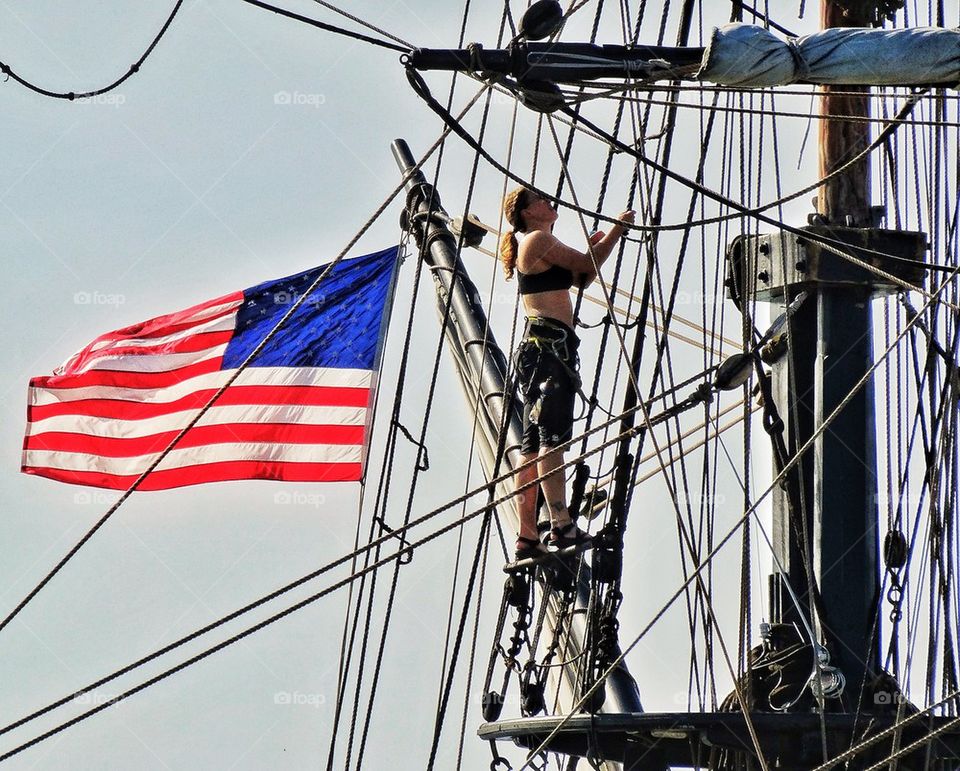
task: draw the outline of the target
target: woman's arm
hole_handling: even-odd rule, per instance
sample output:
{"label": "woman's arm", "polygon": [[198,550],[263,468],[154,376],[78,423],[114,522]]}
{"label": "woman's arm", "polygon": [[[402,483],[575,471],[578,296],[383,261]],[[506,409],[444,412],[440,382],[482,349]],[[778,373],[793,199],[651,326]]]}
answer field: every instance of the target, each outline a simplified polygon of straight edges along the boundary
{"label": "woman's arm", "polygon": [[521,244],[520,250],[527,267],[536,267],[538,262],[544,261],[552,265],[558,265],[582,276],[583,285],[586,286],[596,278],[596,269],[606,260],[625,231],[624,224],[632,223],[635,215],[634,211],[625,211],[618,216],[619,222],[612,227],[609,233],[599,233],[592,236],[586,252],[581,252],[565,245],[549,232],[537,231],[528,235]]}

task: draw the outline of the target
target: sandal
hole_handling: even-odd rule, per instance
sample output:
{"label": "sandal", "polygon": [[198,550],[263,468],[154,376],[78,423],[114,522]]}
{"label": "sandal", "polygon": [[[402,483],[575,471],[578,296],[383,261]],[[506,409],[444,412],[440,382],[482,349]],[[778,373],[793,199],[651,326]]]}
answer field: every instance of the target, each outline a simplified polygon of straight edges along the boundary
{"label": "sandal", "polygon": [[542,520],[537,523],[537,531],[540,542],[545,545],[549,544],[551,529],[552,529],[549,520]]}
{"label": "sandal", "polygon": [[523,545],[515,549],[515,561],[534,558],[544,557],[550,554],[545,545],[537,539],[529,538],[518,536],[516,541]]}
{"label": "sandal", "polygon": [[592,543],[592,537],[587,533],[579,528],[573,520],[565,525],[552,528],[549,545],[559,549],[563,549],[576,546],[589,547]]}

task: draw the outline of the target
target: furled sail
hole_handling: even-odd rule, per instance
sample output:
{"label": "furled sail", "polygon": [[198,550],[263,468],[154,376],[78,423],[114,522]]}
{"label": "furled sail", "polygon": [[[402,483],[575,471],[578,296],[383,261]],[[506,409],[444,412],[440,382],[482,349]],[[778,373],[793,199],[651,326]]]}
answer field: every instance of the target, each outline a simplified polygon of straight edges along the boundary
{"label": "furled sail", "polygon": [[716,28],[704,53],[702,65],[696,77],[719,85],[742,87],[767,87],[802,82],[824,84],[903,86],[939,84],[960,87],[960,30],[933,27],[901,29],[834,28],[801,37],[782,40],[761,26],[735,23]]}

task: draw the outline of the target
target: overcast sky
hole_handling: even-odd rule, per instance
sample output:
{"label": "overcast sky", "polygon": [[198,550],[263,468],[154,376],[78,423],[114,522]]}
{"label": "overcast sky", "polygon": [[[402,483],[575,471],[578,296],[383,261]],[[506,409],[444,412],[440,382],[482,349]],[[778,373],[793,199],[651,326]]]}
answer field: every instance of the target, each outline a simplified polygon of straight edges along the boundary
{"label": "overcast sky", "polygon": [[[19,474],[27,384],[103,332],[328,261],[341,251],[400,180],[388,143],[404,136],[419,157],[442,131],[438,120],[410,90],[396,53],[322,32],[233,0],[189,0],[138,75],[104,98],[72,103],[43,98],[10,81],[0,84],[0,224],[7,273],[1,314],[0,608],[11,609],[116,499],[114,494]],[[360,485],[217,484],[134,496],[0,636],[0,721],[6,724],[350,551],[358,518]],[[343,590],[19,755],[10,768],[315,768],[327,762],[346,594]],[[421,768],[427,755],[443,659],[451,585],[462,597],[463,567],[454,581],[457,536],[452,534],[420,550],[403,571],[365,763],[367,768]],[[52,90],[80,91],[110,82],[134,62],[164,21],[172,3],[5,1],[0,2],[0,59],[24,77]],[[655,481],[636,500],[628,545],[624,637],[637,633],[681,581],[673,507]],[[432,465],[420,482],[411,509],[416,517],[482,480],[477,461],[469,462],[471,414],[444,355],[426,438]],[[678,605],[629,660],[648,708],[679,709],[687,697],[685,648],[686,615]],[[439,0],[374,3],[351,2],[349,10],[419,46],[454,47],[463,9]],[[440,337],[429,278],[423,277],[401,420],[417,434]],[[727,306],[719,327],[739,340],[740,317],[715,294],[722,235],[695,235],[697,256],[683,272],[684,313],[695,319]],[[340,570],[162,661],[108,686],[89,700],[106,699],[345,575]],[[438,767],[452,768],[462,701],[470,698],[464,768],[485,767],[491,755],[472,733],[479,722],[479,683],[460,678]],[[515,284],[505,284],[488,256],[465,254],[504,345],[514,320]],[[380,403],[390,406],[413,290],[414,258],[401,268]],[[438,184],[446,208],[459,215],[470,183],[473,156],[457,139],[448,143]],[[599,190],[604,147],[581,137],[571,169],[581,199],[593,205]],[[804,122],[785,127],[779,151],[792,188],[815,178],[815,152],[800,152]],[[471,211],[496,225],[503,178],[481,163]],[[490,556],[477,661],[488,655],[501,582],[497,551]],[[729,464],[718,455],[720,497],[716,529],[722,533],[739,517],[741,494]],[[400,240],[398,199],[357,244],[355,255],[381,249]],[[495,5],[474,3],[465,37],[494,47],[501,15]],[[499,95],[493,100],[487,146],[504,161],[513,103]],[[402,446],[387,521],[402,521],[412,474],[413,452]],[[677,168],[692,174],[701,130],[700,114],[683,112]],[[513,162],[519,173],[530,176],[536,123],[531,113],[520,111]],[[0,738],[0,750],[7,750],[90,706],[80,703]],[[632,164],[616,157],[606,207],[611,215],[625,208]],[[677,342],[673,368],[678,381],[705,369],[702,352]],[[550,189],[560,172],[551,138],[544,133],[538,177]],[[670,188],[665,221],[684,221],[690,193]],[[587,39],[593,8],[574,16],[562,39]],[[351,23],[306,0],[285,6],[334,24]],[[605,13],[600,41],[623,42],[615,7]],[[556,231],[572,244],[581,236],[576,216],[566,213]],[[643,40],[655,41],[661,4],[649,2]],[[736,595],[717,599],[735,641]],[[697,20],[691,42],[697,45],[722,16]],[[740,557],[736,547],[717,564],[733,581]],[[427,78],[437,98],[446,98],[450,78],[432,73]],[[596,331],[586,332],[585,371],[595,366]],[[751,470],[760,489],[769,475],[768,461],[759,457]],[[782,213],[801,224],[810,205],[803,200]],[[666,238],[664,271],[672,278],[676,242]],[[458,87],[456,105],[463,105],[478,87],[465,79]],[[793,20],[793,3],[782,22],[800,33],[813,22]],[[476,522],[464,532],[465,560],[476,542]],[[742,434],[729,433],[730,452],[739,464]],[[365,529],[376,489],[374,476],[363,507]],[[588,305],[583,318],[596,323],[603,310]],[[676,11],[668,19],[667,43],[675,39]],[[378,423],[374,450],[382,448],[385,424]],[[608,105],[595,108],[594,119],[612,116]],[[768,179],[761,187],[765,201],[776,192]],[[476,133],[480,111],[466,122]],[[699,460],[687,471],[696,481]],[[719,169],[707,181],[721,185]]]}

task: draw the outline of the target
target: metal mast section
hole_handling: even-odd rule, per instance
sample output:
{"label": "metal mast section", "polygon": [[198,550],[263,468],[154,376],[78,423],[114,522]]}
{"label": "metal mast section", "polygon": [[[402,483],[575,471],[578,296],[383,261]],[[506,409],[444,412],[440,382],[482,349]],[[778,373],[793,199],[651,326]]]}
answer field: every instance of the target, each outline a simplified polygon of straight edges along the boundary
{"label": "metal mast section", "polygon": [[[866,376],[874,362],[872,299],[901,288],[822,249],[796,232],[739,238],[731,247],[731,290],[747,314],[755,301],[788,304],[805,292],[807,296],[789,317],[779,344],[766,349],[765,358],[771,366],[772,401],[765,422],[774,442],[776,471],[813,439],[813,443],[774,495],[774,546],[778,570],[771,578],[771,618],[780,629],[767,630],[767,643],[774,647],[812,643],[822,678],[823,695],[838,698],[840,711],[873,710],[874,684],[880,673],[878,629],[875,622],[879,588],[877,502],[876,424],[872,380]],[[880,230],[883,210],[871,205],[870,159],[865,157],[822,185],[806,232],[840,241],[858,258],[863,248],[920,260],[927,248],[924,234]],[[866,121],[826,120],[820,121],[819,174],[825,179],[870,145],[870,124]],[[821,115],[870,117],[870,88],[864,86],[824,86]],[[821,0],[821,27],[868,27],[878,11],[875,4]],[[923,277],[891,263],[881,267],[918,286]],[[823,424],[845,400],[845,405],[824,431]]]}
{"label": "metal mast section", "polygon": [[[506,473],[518,465],[521,434],[521,418],[518,403],[507,390],[508,363],[490,328],[477,291],[459,257],[456,238],[449,228],[450,217],[442,207],[438,193],[419,170],[414,170],[415,161],[405,141],[397,138],[392,144],[392,151],[399,168],[406,178],[407,204],[405,211],[406,226],[412,231],[434,281],[441,318],[446,317],[445,336],[469,405],[478,409],[478,439],[481,450],[481,460],[488,478]],[[618,712],[643,712],[637,687],[624,664],[616,670],[606,683],[608,709]],[[585,626],[582,614],[577,614],[569,627],[572,653],[581,652],[585,636]],[[586,606],[589,598],[590,570],[584,565],[577,591],[579,605]],[[519,517],[514,504],[500,508],[498,514],[516,531]],[[504,494],[512,492],[512,484],[508,483],[497,493]],[[547,609],[547,624],[553,626],[553,609]]]}

